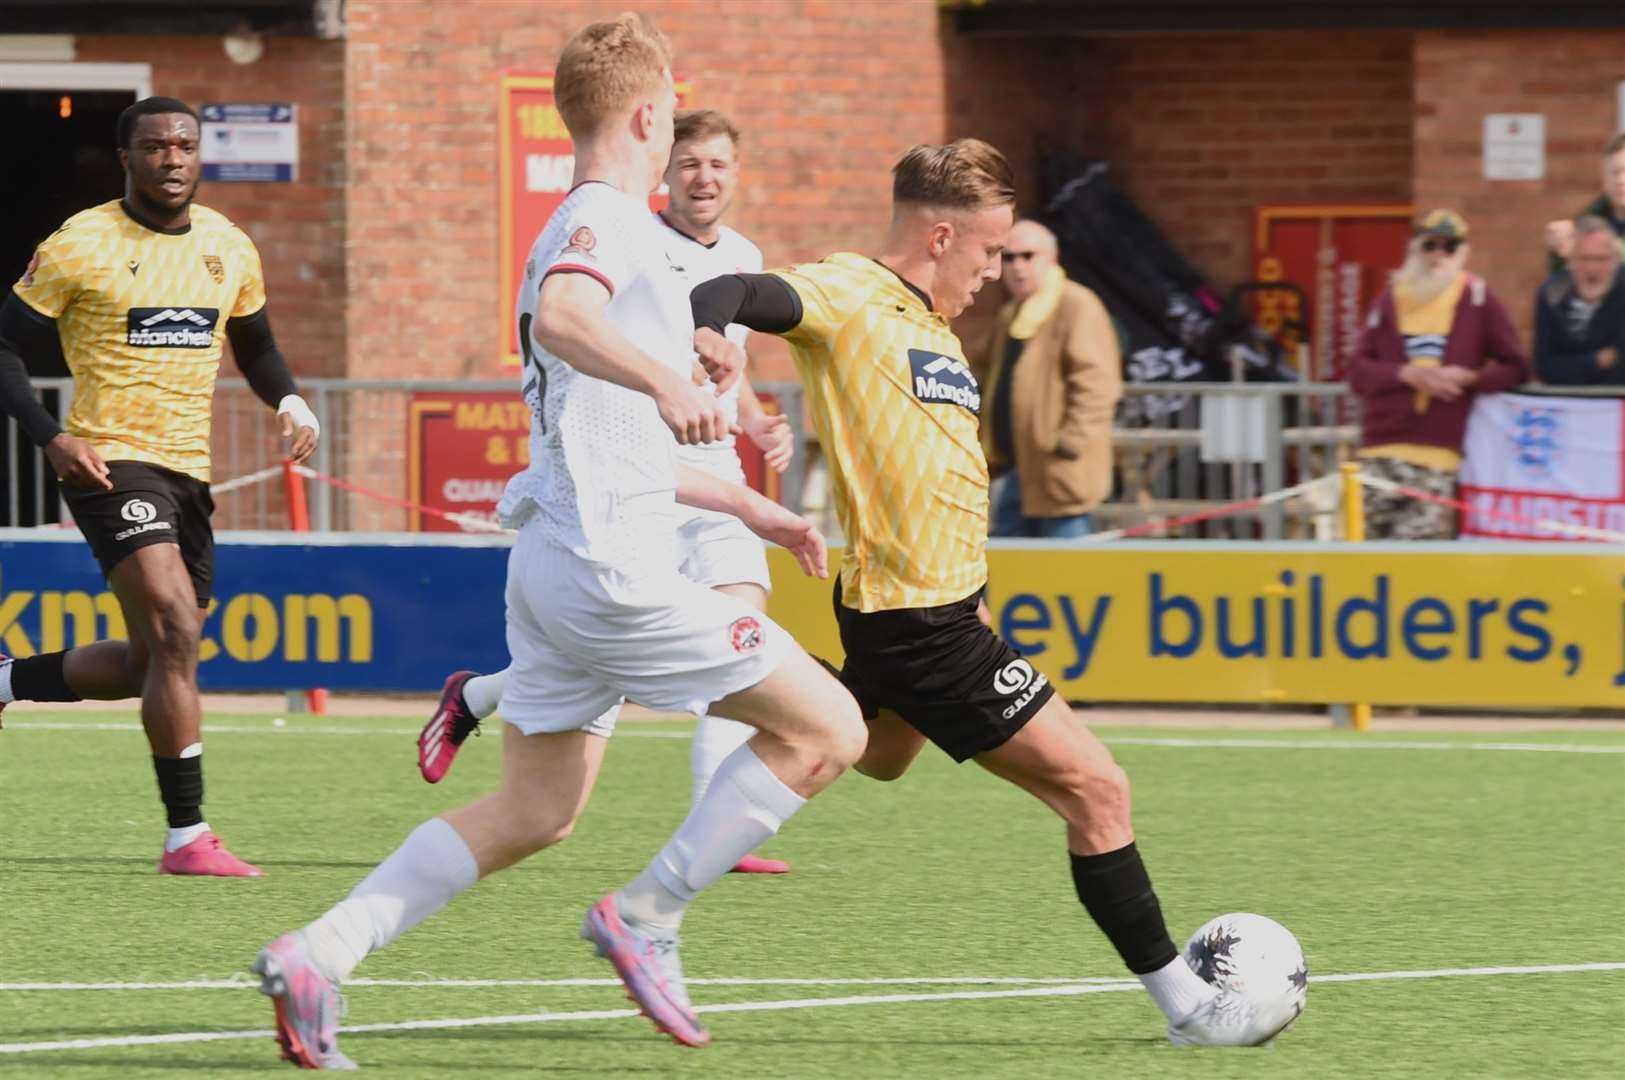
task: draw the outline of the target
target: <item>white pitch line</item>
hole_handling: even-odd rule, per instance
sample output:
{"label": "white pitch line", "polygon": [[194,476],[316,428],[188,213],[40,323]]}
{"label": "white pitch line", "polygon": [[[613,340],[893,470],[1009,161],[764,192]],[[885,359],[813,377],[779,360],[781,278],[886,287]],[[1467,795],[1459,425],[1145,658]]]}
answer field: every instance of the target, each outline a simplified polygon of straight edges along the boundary
{"label": "white pitch line", "polygon": [[1518,743],[1379,740],[1356,737],[1346,740],[1302,740],[1251,738],[1101,737],[1107,744],[1173,748],[1217,748],[1315,750],[1384,750],[1535,752],[1593,754],[1625,754],[1625,744],[1611,745],[1548,743]]}
{"label": "white pitch line", "polygon": [[[1231,737],[1152,737],[1102,735],[1107,744],[1182,749],[1377,750],[1523,752],[1590,754],[1625,754],[1625,743],[1610,745],[1525,742],[1470,742],[1414,741],[1352,737],[1346,740]],[[402,737],[420,734],[417,728],[391,728],[331,725],[309,726],[297,721],[280,728],[272,725],[204,724],[205,734],[245,734],[284,737],[298,735]],[[7,730],[82,732],[140,732],[140,724],[127,722],[23,721],[8,723]],[[692,729],[686,727],[678,730],[619,728],[615,737],[686,739],[692,737]]]}
{"label": "white pitch line", "polygon": [[[1104,983],[1056,985],[1007,990],[874,995],[697,1005],[696,1013],[772,1011],[885,1004],[1073,996],[1102,993],[1131,992],[1141,988],[1137,980],[1122,980]],[[633,1009],[551,1012],[341,1026],[340,1032],[350,1034],[416,1030],[441,1030],[489,1026],[631,1018],[639,1014]],[[265,1038],[274,1036],[271,1030],[189,1032],[0,1044],[0,1054],[12,1054]],[[1363,973],[1311,977],[1311,983],[1354,982],[1456,977],[1575,973],[1625,970],[1625,962],[1485,967]]]}
{"label": "white pitch line", "polygon": [[[295,735],[357,736],[417,736],[421,729],[325,725],[310,726],[297,722],[280,727],[267,723],[257,726],[205,723],[202,729],[205,734],[243,734],[285,737]],[[128,722],[19,721],[6,724],[6,730],[25,730],[71,732],[140,732],[144,730],[140,724]],[[686,739],[693,735],[691,728],[679,731],[617,729],[615,737],[634,737]]]}
{"label": "white pitch line", "polygon": [[[723,977],[686,979],[688,985],[731,986],[830,986],[991,985],[1068,985],[1123,982],[1124,977],[1053,977],[1049,978],[973,976],[967,977],[790,978]],[[0,992],[34,991],[231,990],[258,989],[258,981],[246,976],[239,978],[177,981],[91,982],[20,982],[0,983]],[[356,979],[345,982],[345,987],[472,989],[507,987],[554,988],[611,987],[622,985],[619,979],[610,978],[516,979],[422,979]]]}

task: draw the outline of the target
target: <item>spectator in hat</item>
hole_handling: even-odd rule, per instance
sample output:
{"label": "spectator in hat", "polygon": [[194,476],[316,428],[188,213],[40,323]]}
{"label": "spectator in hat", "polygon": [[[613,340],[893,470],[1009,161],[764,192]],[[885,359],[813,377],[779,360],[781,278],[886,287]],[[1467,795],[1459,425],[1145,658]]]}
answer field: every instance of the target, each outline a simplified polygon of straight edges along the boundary
{"label": "spectator in hat", "polygon": [[1603,192],[1573,219],[1562,219],[1550,222],[1546,226],[1549,274],[1557,274],[1563,270],[1574,249],[1577,233],[1577,222],[1580,217],[1594,216],[1609,224],[1625,255],[1625,131],[1611,139],[1604,149],[1602,166]]}
{"label": "spectator in hat", "polygon": [[[1359,452],[1366,473],[1446,499],[1454,499],[1468,414],[1475,395],[1508,390],[1528,380],[1529,362],[1503,304],[1482,279],[1467,272],[1468,225],[1460,215],[1448,210],[1433,210],[1422,219],[1411,240],[1406,261],[1376,301],[1349,365],[1349,383],[1362,405],[1362,446]],[[1455,515],[1451,507],[1369,487],[1364,494],[1367,535],[1374,539],[1449,539],[1455,536]]]}
{"label": "spectator in hat", "polygon": [[1612,225],[1598,216],[1586,215],[1575,221],[1575,237],[1567,269],[1548,279],[1536,292],[1534,361],[1540,381],[1554,385],[1625,385],[1625,366],[1619,361],[1625,348],[1625,276],[1621,272],[1620,250]]}
{"label": "spectator in hat", "polygon": [[1011,228],[1002,255],[1002,281],[1010,300],[999,312],[989,341],[972,360],[973,372],[984,394],[979,430],[992,475],[1002,477],[994,489],[989,531],[992,537],[1079,538],[1093,531],[1092,511],[1111,493],[1112,421],[1122,386],[1120,351],[1115,328],[1103,304],[1091,290],[1068,280],[1059,263],[1056,235],[1037,221],[1021,220]]}

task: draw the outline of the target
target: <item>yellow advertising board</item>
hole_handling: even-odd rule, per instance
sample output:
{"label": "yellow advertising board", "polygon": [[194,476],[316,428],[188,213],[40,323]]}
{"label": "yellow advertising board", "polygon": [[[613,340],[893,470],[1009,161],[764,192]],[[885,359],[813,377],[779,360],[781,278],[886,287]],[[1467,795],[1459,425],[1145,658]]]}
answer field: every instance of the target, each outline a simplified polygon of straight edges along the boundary
{"label": "yellow advertising board", "polygon": [[[1625,553],[1598,545],[1380,544],[1361,545],[1180,543],[1164,542],[1066,549],[998,546],[989,551],[989,603],[996,631],[1039,666],[1071,700],[1272,703],[1368,702],[1373,704],[1502,707],[1625,707]],[[837,662],[841,654],[832,614],[832,582],[804,578],[784,552],[773,551],[773,615],[811,651]]]}

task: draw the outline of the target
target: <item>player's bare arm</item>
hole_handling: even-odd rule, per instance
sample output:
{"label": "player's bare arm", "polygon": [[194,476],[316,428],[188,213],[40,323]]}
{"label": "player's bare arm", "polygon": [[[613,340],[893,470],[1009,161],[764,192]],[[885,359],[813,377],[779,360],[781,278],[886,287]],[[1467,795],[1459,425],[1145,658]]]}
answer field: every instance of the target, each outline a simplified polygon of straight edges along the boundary
{"label": "player's bare arm", "polygon": [[828,577],[827,545],[824,537],[812,523],[750,488],[721,479],[695,467],[679,464],[676,500],[684,505],[727,513],[737,517],[757,535],[792,552],[805,574],[822,578]]}
{"label": "player's bare arm", "polygon": [[728,431],[728,423],[716,399],[643,352],[615,330],[604,314],[611,296],[602,284],[587,274],[555,273],[544,279],[532,333],[538,345],[582,373],[653,397],[663,420],[681,444],[719,441]]}

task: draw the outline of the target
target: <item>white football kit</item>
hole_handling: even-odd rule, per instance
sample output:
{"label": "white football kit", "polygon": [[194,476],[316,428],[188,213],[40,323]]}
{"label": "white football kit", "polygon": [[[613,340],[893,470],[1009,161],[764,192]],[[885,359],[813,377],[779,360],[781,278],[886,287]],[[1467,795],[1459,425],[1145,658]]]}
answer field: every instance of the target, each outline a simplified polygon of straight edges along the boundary
{"label": "white football kit", "polygon": [[790,635],[749,605],[701,585],[679,572],[674,534],[677,445],[651,397],[581,373],[540,346],[530,332],[543,280],[556,272],[593,276],[612,294],[605,314],[616,330],[651,356],[689,371],[693,333],[686,280],[645,203],[602,183],[590,182],[573,190],[548,221],[532,248],[515,308],[525,361],[521,388],[532,413],[530,466],[511,480],[498,509],[505,525],[520,531],[508,564],[507,639],[512,661],[500,708],[503,718],[526,734],[582,730],[608,736],[622,700],[629,698],[657,710],[705,713],[713,702],[763,680],[794,647]]}
{"label": "white football kit", "polygon": [[[679,567],[687,577],[708,586],[748,583],[772,590],[764,542],[733,515],[678,505],[677,536]],[[731,228],[722,226],[716,243],[705,245],[672,226],[663,216],[653,215],[671,264],[678,269],[688,289],[725,274],[762,272],[762,253],[753,243]],[[735,445],[735,437],[731,434],[722,442],[677,447],[678,461],[742,486],[746,481]],[[738,422],[738,383],[718,398],[731,425]],[[726,327],[726,336],[742,349],[750,331],[739,323]]]}

